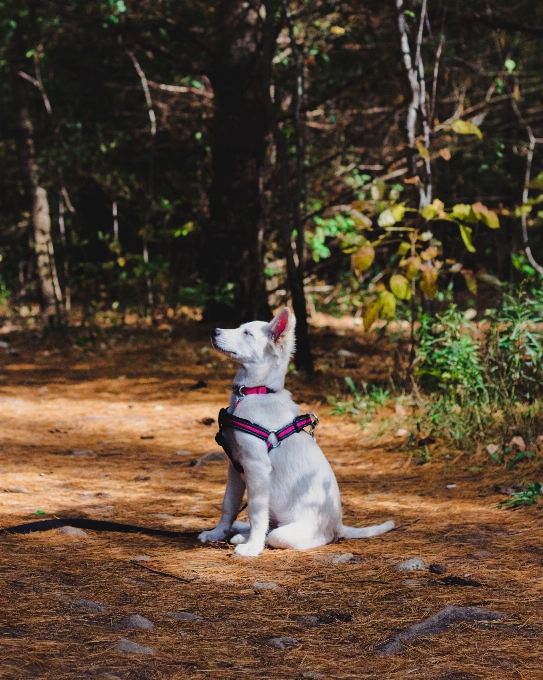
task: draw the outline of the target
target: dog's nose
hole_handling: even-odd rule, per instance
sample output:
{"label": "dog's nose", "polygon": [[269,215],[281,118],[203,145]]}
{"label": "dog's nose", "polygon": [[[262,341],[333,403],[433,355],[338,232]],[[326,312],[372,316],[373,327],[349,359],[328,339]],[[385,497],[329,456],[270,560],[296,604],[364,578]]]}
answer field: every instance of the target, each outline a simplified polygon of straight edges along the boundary
{"label": "dog's nose", "polygon": [[214,328],[211,332],[211,336],[212,338],[216,338],[220,333],[221,332],[219,328]]}

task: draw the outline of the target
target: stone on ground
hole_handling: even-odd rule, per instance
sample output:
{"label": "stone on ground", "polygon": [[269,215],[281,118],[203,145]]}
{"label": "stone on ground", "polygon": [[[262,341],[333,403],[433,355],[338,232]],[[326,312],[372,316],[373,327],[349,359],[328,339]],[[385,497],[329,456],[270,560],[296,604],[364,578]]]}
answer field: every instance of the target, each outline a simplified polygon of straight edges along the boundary
{"label": "stone on ground", "polygon": [[140,645],[137,643],[127,639],[120,639],[114,647],[114,650],[125,653],[132,654],[155,654],[151,648]]}
{"label": "stone on ground", "polygon": [[410,558],[396,565],[394,568],[395,571],[419,571],[426,570],[428,567],[427,563],[421,558]]}
{"label": "stone on ground", "polygon": [[139,561],[146,562],[150,560],[150,557],[146,555],[141,555],[131,558],[130,557],[130,561],[139,562]]}
{"label": "stone on ground", "polygon": [[342,564],[349,563],[352,559],[355,556],[351,553],[343,553],[345,554],[340,554],[333,556],[331,560],[331,564]]}
{"label": "stone on ground", "polygon": [[138,614],[136,614],[125,618],[119,622],[118,627],[126,629],[135,629],[152,630],[154,626],[153,622],[146,618]]}
{"label": "stone on ground", "polygon": [[14,486],[16,487],[10,487],[6,489],[7,492],[12,493],[19,493],[26,494],[30,493],[28,489],[24,487]]}
{"label": "stone on ground", "polygon": [[295,645],[299,644],[297,639],[286,637],[278,637],[276,638],[271,638],[266,641],[266,644],[271,647],[281,650],[284,650]]}
{"label": "stone on ground", "polygon": [[81,529],[75,527],[69,526],[64,526],[57,529],[57,533],[60,534],[72,536],[86,537],[89,535]]}
{"label": "stone on ground", "polygon": [[73,602],[74,606],[89,612],[96,613],[108,613],[108,608],[103,605],[86,599],[79,599]]}

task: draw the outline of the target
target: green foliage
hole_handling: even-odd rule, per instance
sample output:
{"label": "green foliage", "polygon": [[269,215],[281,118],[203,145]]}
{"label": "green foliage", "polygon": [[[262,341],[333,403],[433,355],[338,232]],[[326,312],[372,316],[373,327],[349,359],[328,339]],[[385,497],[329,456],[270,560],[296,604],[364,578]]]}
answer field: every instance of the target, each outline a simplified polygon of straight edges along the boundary
{"label": "green foliage", "polygon": [[[423,425],[437,435],[461,445],[471,446],[474,441],[505,440],[512,428],[522,432],[528,440],[543,426],[542,386],[543,382],[543,333],[539,330],[541,322],[541,293],[536,291],[535,296],[522,292],[504,294],[499,308],[488,310],[483,329],[469,322],[470,312],[463,314],[453,305],[433,319],[423,316],[421,322],[415,374],[422,389],[429,394],[422,419]],[[497,451],[491,455],[495,461],[511,469],[521,462],[530,459],[530,451],[523,451],[511,456],[511,448],[505,445],[500,455]]]}
{"label": "green foliage", "polygon": [[330,412],[337,415],[349,415],[356,419],[360,423],[365,424],[371,421],[373,414],[377,408],[383,406],[390,398],[390,391],[375,385],[369,385],[365,382],[361,383],[361,392],[350,376],[345,376],[345,382],[351,395],[346,399],[337,399],[330,396],[329,400],[333,407]]}
{"label": "green foliage", "polygon": [[526,490],[515,493],[511,498],[499,504],[499,507],[506,509],[514,509],[525,506],[530,506],[537,503],[542,492],[543,484],[539,482],[529,484]]}

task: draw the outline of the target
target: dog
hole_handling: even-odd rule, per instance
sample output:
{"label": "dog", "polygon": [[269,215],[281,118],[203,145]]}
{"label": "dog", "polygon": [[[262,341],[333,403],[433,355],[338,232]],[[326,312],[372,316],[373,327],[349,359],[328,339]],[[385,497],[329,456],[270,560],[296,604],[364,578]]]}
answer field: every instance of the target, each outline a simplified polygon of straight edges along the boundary
{"label": "dog", "polygon": [[[347,539],[373,537],[392,530],[394,521],[363,528],[343,526],[340,492],[334,472],[314,438],[298,427],[318,422],[313,415],[299,417],[299,409],[283,385],[295,344],[295,317],[289,308],[283,308],[270,323],[258,321],[246,323],[235,329],[213,329],[211,339],[213,347],[239,364],[228,409],[221,411],[222,424],[218,439],[231,459],[220,521],[214,529],[202,532],[197,538],[203,543],[230,540],[237,554],[253,557],[262,553],[266,545],[276,548],[300,550],[316,548],[343,538]],[[246,488],[247,493],[249,524],[236,520]],[[282,432],[292,433],[284,438]]]}

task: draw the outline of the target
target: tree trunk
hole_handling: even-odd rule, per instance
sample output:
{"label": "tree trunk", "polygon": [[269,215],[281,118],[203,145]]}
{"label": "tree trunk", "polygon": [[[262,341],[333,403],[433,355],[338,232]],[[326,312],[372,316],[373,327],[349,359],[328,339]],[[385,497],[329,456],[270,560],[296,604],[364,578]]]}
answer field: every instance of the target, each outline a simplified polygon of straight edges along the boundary
{"label": "tree trunk", "polygon": [[[271,79],[271,61],[275,42],[273,19],[262,10],[263,4],[255,0],[249,3],[232,0],[218,5],[216,25],[221,27],[212,45],[213,55],[208,73],[214,92],[215,112],[213,126],[212,164],[213,178],[209,193],[210,205],[210,219],[204,233],[200,270],[211,290],[211,297],[206,310],[207,318],[230,317],[234,315],[227,295],[234,294],[235,316],[242,321],[270,318],[270,312],[265,284],[263,253],[264,219],[262,202],[264,165],[270,130],[267,101]],[[226,289],[228,284],[234,284],[231,291]]]}
{"label": "tree trunk", "polygon": [[33,126],[30,118],[26,90],[26,85],[20,76],[15,73],[14,80],[15,98],[18,106],[20,138],[18,147],[20,166],[25,182],[30,210],[33,232],[32,237],[36,260],[36,269],[39,279],[40,304],[44,317],[53,322],[58,313],[58,306],[60,293],[54,260],[54,251],[51,233],[51,223],[48,198],[46,190],[39,184],[39,174],[35,156]]}

